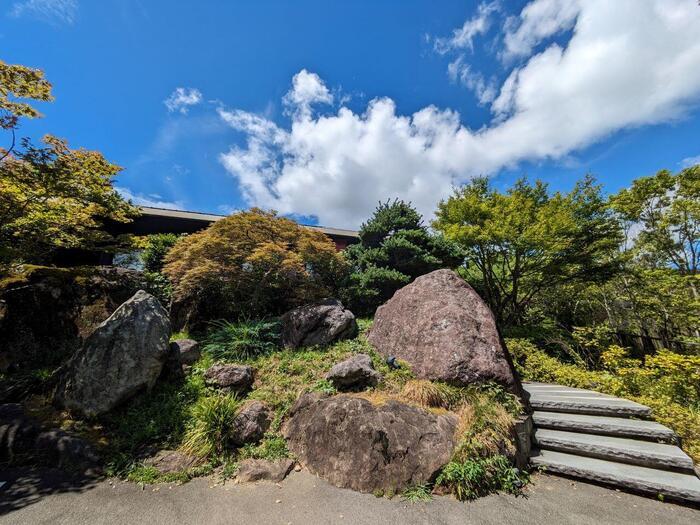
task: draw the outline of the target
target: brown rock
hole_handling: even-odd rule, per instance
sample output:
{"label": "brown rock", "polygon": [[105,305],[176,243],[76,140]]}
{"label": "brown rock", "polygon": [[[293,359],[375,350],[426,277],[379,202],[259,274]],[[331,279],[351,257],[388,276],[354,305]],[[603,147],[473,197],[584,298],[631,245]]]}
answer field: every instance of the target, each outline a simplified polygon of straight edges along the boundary
{"label": "brown rock", "polygon": [[171,349],[179,355],[179,359],[182,364],[190,366],[194,364],[201,356],[200,344],[196,341],[191,339],[178,339],[170,343]]}
{"label": "brown rock", "polygon": [[290,449],[305,467],[334,485],[369,493],[376,490],[395,491],[427,482],[450,460],[455,443],[456,415],[436,415],[415,407],[395,401],[376,406],[364,399],[347,395],[326,396],[318,393],[309,393],[300,397],[290,411],[290,417],[283,430]]}
{"label": "brown rock", "polygon": [[254,376],[252,367],[245,365],[216,364],[206,370],[204,375],[206,384],[236,393],[245,393],[251,388],[254,380]]}
{"label": "brown rock", "polygon": [[327,380],[331,381],[338,390],[360,390],[369,387],[376,386],[383,376],[374,369],[370,356],[366,354],[357,354],[334,365],[326,376]]}
{"label": "brown rock", "polygon": [[249,443],[253,443],[258,442],[262,438],[272,422],[272,418],[269,409],[262,403],[258,401],[251,401],[245,405],[237,414],[231,426],[231,441],[234,446],[239,447]]}
{"label": "brown rock", "polygon": [[280,482],[287,476],[294,466],[294,461],[290,459],[282,459],[274,461],[258,459],[247,459],[240,462],[236,477],[236,482],[250,482],[263,481]]}
{"label": "brown rock", "polygon": [[327,345],[343,339],[351,338],[357,336],[358,328],[354,315],[348,310],[344,308],[341,302],[336,299],[327,299],[321,302],[296,308],[284,314],[281,318],[281,333],[283,345],[288,348],[295,348],[319,345]]}
{"label": "brown rock", "polygon": [[378,308],[368,340],[385,357],[394,356],[409,363],[414,373],[420,378],[439,380],[458,385],[465,385],[476,382],[496,381],[524,399],[524,395],[520,381],[513,367],[511,359],[497,329],[494,317],[488,306],[466,282],[451,270],[437,270],[418,278],[412,283],[398,290],[388,302]]}
{"label": "brown rock", "polygon": [[163,474],[176,473],[185,471],[195,466],[200,462],[199,458],[192,456],[173,450],[161,450],[151,457],[144,460],[144,465],[154,467],[159,473]]}

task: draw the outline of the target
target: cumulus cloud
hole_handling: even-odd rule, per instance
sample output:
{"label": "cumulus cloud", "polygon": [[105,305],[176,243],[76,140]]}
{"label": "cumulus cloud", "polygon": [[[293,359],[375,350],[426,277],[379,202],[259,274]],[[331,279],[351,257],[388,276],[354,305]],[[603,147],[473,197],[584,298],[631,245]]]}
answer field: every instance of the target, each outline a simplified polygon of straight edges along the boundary
{"label": "cumulus cloud", "polygon": [[333,100],[333,96],[325,84],[317,74],[308,72],[306,69],[303,69],[293,77],[291,90],[283,97],[283,102],[288,113],[297,117],[306,118],[310,117],[313,104],[332,104]]}
{"label": "cumulus cloud", "polygon": [[[290,213],[317,216],[322,225],[356,227],[371,213],[378,200],[396,197],[412,201],[429,219],[438,201],[449,194],[452,186],[477,175],[488,175],[526,160],[559,159],[618,130],[679,119],[700,100],[700,40],[696,36],[700,12],[694,0],[588,0],[578,5],[571,38],[564,47],[553,43],[534,55],[530,43],[528,56],[507,74],[490,106],[494,119],[477,131],[462,123],[458,112],[429,106],[410,115],[399,115],[391,98],[375,98],[361,114],[342,106],[325,113],[313,109],[312,104],[333,102],[328,89],[318,76],[304,70],[297,75],[285,100],[291,106],[292,126],[282,128],[268,118],[238,109],[218,111],[224,122],[245,135],[245,146],[236,146],[221,155],[221,163],[235,177],[248,203]],[[524,42],[536,42],[547,32],[527,21],[552,0],[534,0],[506,28]]]}
{"label": "cumulus cloud", "polygon": [[485,33],[490,29],[492,21],[492,14],[500,9],[500,5],[498,1],[484,2],[479,4],[475,16],[465,21],[462,27],[455,29],[450,37],[437,38],[434,42],[434,47],[437,52],[443,54],[456,49],[466,49],[473,50],[473,41],[476,37]]}
{"label": "cumulus cloud", "polygon": [[180,210],[184,209],[184,203],[181,201],[167,201],[157,194],[153,194],[145,195],[141,193],[133,193],[130,189],[123,187],[115,187],[116,191],[125,199],[130,201],[134,204],[140,206],[152,207],[165,209]]}
{"label": "cumulus cloud", "polygon": [[16,17],[29,16],[51,23],[65,24],[70,25],[74,23],[78,12],[78,4],[77,0],[24,0],[15,2],[12,6],[9,12],[10,16]]}
{"label": "cumulus cloud", "polygon": [[173,92],[164,102],[165,105],[170,112],[179,112],[182,114],[187,114],[190,107],[201,103],[203,99],[202,93],[197,88],[188,88],[178,87]]}

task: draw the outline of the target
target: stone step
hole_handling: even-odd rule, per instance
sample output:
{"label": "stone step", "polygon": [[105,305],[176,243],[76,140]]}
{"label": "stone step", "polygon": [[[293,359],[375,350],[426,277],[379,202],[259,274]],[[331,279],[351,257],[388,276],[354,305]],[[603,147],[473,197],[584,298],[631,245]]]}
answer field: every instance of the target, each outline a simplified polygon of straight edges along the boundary
{"label": "stone step", "polygon": [[679,500],[696,504],[700,503],[700,479],[692,474],[674,472],[576,455],[548,450],[540,450],[534,452],[531,458],[532,465],[536,467],[542,467],[548,472],[611,485],[624,489],[641,492],[655,496],[662,495],[667,498]]}
{"label": "stone step", "polygon": [[610,436],[640,439],[650,441],[678,444],[677,435],[670,429],[659,423],[652,421],[614,417],[598,416],[582,414],[570,414],[557,412],[535,411],[532,416],[534,425],[539,428],[552,429]]}
{"label": "stone step", "polygon": [[534,440],[539,449],[551,450],[642,466],[667,470],[672,470],[694,474],[694,465],[692,459],[677,446],[625,438],[605,436],[590,434],[539,428],[535,431]]}
{"label": "stone step", "polygon": [[651,416],[651,408],[628,400],[616,398],[599,398],[595,397],[548,394],[531,394],[530,403],[533,409],[551,412],[575,413],[619,417],[630,417],[647,418]]}

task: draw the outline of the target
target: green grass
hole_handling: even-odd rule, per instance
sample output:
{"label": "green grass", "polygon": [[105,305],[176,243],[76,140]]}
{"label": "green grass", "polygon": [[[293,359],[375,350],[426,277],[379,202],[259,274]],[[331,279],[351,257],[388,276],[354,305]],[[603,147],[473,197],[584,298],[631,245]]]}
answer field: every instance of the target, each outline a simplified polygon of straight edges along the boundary
{"label": "green grass", "polygon": [[407,488],[402,494],[402,499],[411,503],[426,502],[432,500],[432,494],[429,485],[424,484],[415,486]]}
{"label": "green grass", "polygon": [[279,340],[279,322],[271,320],[247,321],[231,322],[223,320],[211,322],[211,329],[204,342],[203,351],[218,360],[226,360],[231,361],[249,359],[268,354],[278,349]]}
{"label": "green grass", "polygon": [[199,457],[219,457],[228,453],[231,448],[231,426],[241,405],[241,401],[234,396],[214,394],[199,398],[190,409],[191,419],[186,430],[181,449],[187,453]]}
{"label": "green grass", "polygon": [[468,500],[496,492],[504,492],[517,495],[521,494],[523,486],[529,481],[529,475],[512,467],[511,463],[505,456],[497,455],[484,458],[471,459],[464,461],[452,461],[445,466],[436,480],[436,484],[448,487],[459,500]]}

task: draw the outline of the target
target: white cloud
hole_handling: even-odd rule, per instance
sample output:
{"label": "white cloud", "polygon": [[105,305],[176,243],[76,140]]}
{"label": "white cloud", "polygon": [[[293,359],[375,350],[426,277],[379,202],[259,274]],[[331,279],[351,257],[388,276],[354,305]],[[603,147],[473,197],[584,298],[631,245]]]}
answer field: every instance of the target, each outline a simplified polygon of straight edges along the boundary
{"label": "white cloud", "polygon": [[466,87],[474,92],[480,104],[483,105],[493,102],[497,95],[497,87],[493,79],[487,82],[482,74],[477,71],[473,71],[472,67],[464,62],[464,56],[461,55],[448,65],[448,75],[452,81],[459,82]]}
{"label": "white cloud", "polygon": [[181,201],[164,201],[161,196],[157,194],[152,194],[146,195],[139,193],[135,193],[127,188],[121,187],[115,187],[116,191],[125,199],[131,201],[134,205],[167,209],[178,210],[184,209],[184,203]]}
{"label": "white cloud", "polygon": [[165,105],[170,112],[179,112],[186,115],[190,107],[201,103],[203,99],[202,94],[197,88],[188,88],[178,87],[173,92],[164,102]]}
{"label": "white cloud", "polygon": [[332,104],[333,100],[333,96],[324,83],[317,74],[308,72],[306,69],[303,69],[292,78],[292,88],[285,96],[283,101],[288,113],[294,115],[305,118],[310,117],[313,104]]}
{"label": "white cloud", "polygon": [[682,168],[686,168],[700,164],[700,155],[692,157],[689,157],[682,159],[680,164]]}
{"label": "white cloud", "polygon": [[24,0],[15,2],[11,8],[9,14],[14,17],[30,16],[51,23],[73,24],[76,18],[78,10],[78,4],[77,0]]}
{"label": "white cloud", "polygon": [[435,39],[434,47],[437,52],[443,54],[456,49],[466,49],[473,50],[473,42],[474,38],[487,32],[491,26],[491,15],[500,9],[500,5],[498,1],[483,2],[478,5],[476,15],[466,21],[461,28],[455,29],[450,37],[440,38]]}
{"label": "white cloud", "polygon": [[584,0],[539,0],[526,5],[523,9],[519,17],[512,17],[507,21],[504,41],[505,47],[502,56],[507,58],[527,56],[536,45],[545,39],[572,28],[583,7]]}
{"label": "white cloud", "polygon": [[[476,175],[487,175],[525,160],[560,159],[621,129],[664,122],[683,117],[700,99],[700,40],[696,36],[700,21],[700,10],[694,0],[588,0],[580,4],[571,39],[565,47],[552,44],[539,53],[527,57],[507,76],[491,106],[493,121],[476,131],[461,123],[459,113],[430,106],[407,116],[397,114],[394,102],[386,97],[372,100],[362,114],[341,106],[333,115],[312,112],[311,103],[329,103],[329,91],[318,76],[302,71],[311,89],[301,91],[295,82],[285,100],[296,103],[290,128],[283,128],[266,118],[240,110],[218,110],[222,119],[245,134],[247,143],[220,155],[222,163],[236,178],[248,203],[291,213],[317,216],[324,225],[355,227],[368,217],[379,200],[396,197],[411,201],[430,219],[438,201],[449,194],[452,186]],[[534,0],[509,27],[507,31],[518,32],[539,5],[548,5],[551,0]],[[542,30],[522,30],[521,41],[534,42]]]}

